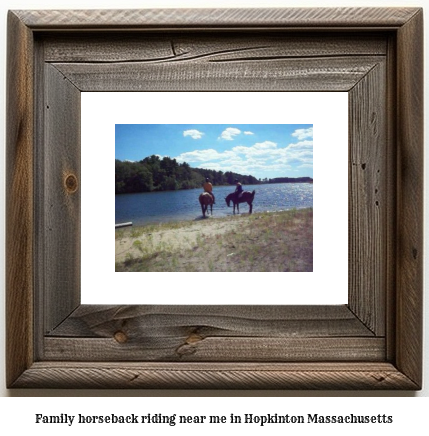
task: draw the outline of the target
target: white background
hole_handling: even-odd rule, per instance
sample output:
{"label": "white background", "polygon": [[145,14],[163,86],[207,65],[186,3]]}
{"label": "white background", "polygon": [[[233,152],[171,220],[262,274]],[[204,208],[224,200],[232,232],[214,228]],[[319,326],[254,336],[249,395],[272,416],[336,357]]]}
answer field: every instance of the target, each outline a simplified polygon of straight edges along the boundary
{"label": "white background", "polygon": [[[100,407],[107,413],[120,412],[132,413],[136,409],[155,412],[161,407],[164,413],[174,413],[174,406],[195,414],[203,411],[221,414],[248,405],[262,412],[270,411],[285,413],[292,408],[300,413],[329,411],[363,413],[369,408],[378,413],[387,410],[397,416],[395,427],[361,426],[316,427],[318,434],[363,434],[380,434],[384,430],[397,434],[427,428],[427,416],[429,388],[426,381],[421,392],[346,392],[242,391],[120,391],[29,390],[6,391],[4,380],[4,321],[0,326],[0,396],[14,396],[19,398],[2,398],[0,402],[0,430],[6,434],[28,430],[34,434],[53,435],[67,430],[62,428],[35,428],[33,421],[34,413],[66,413],[68,409],[74,412],[90,413]],[[95,1],[85,0],[59,2],[58,0],[19,1],[5,0],[0,5],[1,34],[0,55],[2,66],[0,73],[1,82],[0,97],[5,111],[5,79],[6,9],[108,8],[181,7],[296,7],[298,2],[290,0],[207,0],[203,1],[191,0],[148,0],[144,2],[135,0],[108,1],[104,0]],[[428,1],[358,0],[320,2],[303,0],[299,2],[299,6],[425,6]],[[306,427],[299,431],[291,427],[264,429],[257,427],[247,430],[252,434],[273,433],[314,434],[315,427]],[[425,284],[425,375],[428,376],[429,342],[427,299],[428,291]],[[4,265],[4,202],[0,206],[0,244],[1,248],[0,261]],[[118,427],[87,427],[85,432],[78,428],[80,434],[91,434],[98,430],[106,434],[117,433]],[[4,320],[4,286],[1,290],[0,320]],[[70,397],[61,399],[26,399],[25,396]],[[84,398],[92,396],[124,396],[129,398],[114,399],[102,398],[94,399]],[[0,134],[4,139],[4,115],[0,120]],[[4,174],[4,158],[2,153],[0,157],[0,174]],[[425,37],[425,59],[429,58],[427,37]],[[4,266],[0,269],[0,283],[4,284]],[[143,434],[143,429],[139,429],[128,434]],[[185,398],[148,398],[144,397],[166,397],[180,396]],[[292,396],[299,397],[327,397],[325,398],[287,398]],[[3,198],[4,184],[3,178],[0,182]],[[390,396],[391,398],[360,398],[367,397]],[[415,400],[403,397],[427,397]],[[426,110],[424,126],[428,126]],[[181,430],[173,427],[178,435]],[[350,398],[338,399],[339,395]],[[424,164],[427,170],[427,157]],[[252,398],[233,398],[237,396]],[[82,398],[70,399],[77,396]]]}
{"label": "white background", "polygon": [[[165,93],[82,93],[82,192],[82,304],[346,304],[348,300],[348,160],[348,92],[316,93],[191,93]],[[115,250],[113,225],[115,213],[114,178],[115,124],[122,124],[260,124],[314,124],[314,207],[313,272],[191,273],[168,272],[164,273],[114,273]],[[106,168],[111,180],[110,189],[99,189],[99,173],[94,171],[94,161],[97,168]]]}

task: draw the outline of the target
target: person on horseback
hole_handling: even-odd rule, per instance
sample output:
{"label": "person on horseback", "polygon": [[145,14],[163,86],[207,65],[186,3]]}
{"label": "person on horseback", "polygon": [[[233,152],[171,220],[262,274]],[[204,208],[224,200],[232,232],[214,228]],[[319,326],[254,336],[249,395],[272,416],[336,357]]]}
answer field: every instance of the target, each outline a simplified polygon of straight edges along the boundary
{"label": "person on horseback", "polygon": [[235,196],[237,203],[240,196],[243,191],[243,189],[242,185],[237,178],[235,181],[236,185]]}
{"label": "person on horseback", "polygon": [[206,180],[203,186],[204,191],[208,193],[212,196],[213,200],[213,204],[215,204],[215,197],[213,193],[213,188],[212,184],[209,179],[210,178],[206,178]]}

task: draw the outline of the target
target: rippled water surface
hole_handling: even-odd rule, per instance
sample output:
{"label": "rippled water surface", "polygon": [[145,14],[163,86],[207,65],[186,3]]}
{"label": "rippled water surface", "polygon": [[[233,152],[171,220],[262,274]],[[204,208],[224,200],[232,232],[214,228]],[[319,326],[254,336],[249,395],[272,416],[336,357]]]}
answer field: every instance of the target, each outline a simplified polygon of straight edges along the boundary
{"label": "rippled water surface", "polygon": [[[202,189],[186,190],[116,195],[115,200],[115,223],[131,222],[135,225],[185,220],[193,220],[202,218],[201,208],[198,199]],[[244,190],[256,191],[253,207],[253,212],[277,211],[295,208],[313,207],[313,185],[308,183],[294,184],[287,184],[244,185]],[[214,192],[216,199],[216,203],[213,208],[213,217],[222,217],[233,214],[233,207],[228,208],[224,199],[228,194],[234,191],[235,186],[226,186],[218,187],[214,186]],[[241,203],[240,208],[240,213],[247,213],[249,209],[247,203]]]}

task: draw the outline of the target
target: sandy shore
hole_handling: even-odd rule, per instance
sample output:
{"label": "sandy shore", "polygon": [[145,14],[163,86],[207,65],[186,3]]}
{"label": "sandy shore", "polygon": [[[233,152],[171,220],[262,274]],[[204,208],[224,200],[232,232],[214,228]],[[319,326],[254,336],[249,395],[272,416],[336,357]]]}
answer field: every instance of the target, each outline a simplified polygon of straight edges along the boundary
{"label": "sandy shore", "polygon": [[116,258],[116,272],[134,271],[148,272],[189,271],[195,272],[210,271],[226,272],[271,271],[313,271],[313,209],[303,209],[282,212],[245,214],[221,218],[210,218],[198,220],[141,227],[131,227],[115,230]]}
{"label": "sandy shore", "polygon": [[[115,261],[123,262],[127,257],[134,256],[141,256],[143,245],[147,250],[147,254],[157,251],[161,246],[163,251],[170,252],[191,249],[199,243],[201,238],[218,236],[237,229],[240,225],[248,216],[244,214],[236,217],[226,218],[208,218],[203,220],[173,224],[173,229],[168,226],[157,226],[129,228],[125,229],[120,234],[120,230],[116,230],[115,251]],[[142,243],[135,243],[139,241]]]}

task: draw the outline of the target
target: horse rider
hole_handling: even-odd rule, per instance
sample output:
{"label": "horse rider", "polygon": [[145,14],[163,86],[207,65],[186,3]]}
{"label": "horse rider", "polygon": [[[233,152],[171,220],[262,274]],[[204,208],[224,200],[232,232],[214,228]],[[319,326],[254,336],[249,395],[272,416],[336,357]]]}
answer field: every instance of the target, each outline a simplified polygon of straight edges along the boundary
{"label": "horse rider", "polygon": [[215,204],[215,197],[213,193],[213,188],[212,184],[209,179],[210,178],[206,178],[205,182],[203,185],[203,187],[204,191],[208,193],[212,196],[213,200],[213,204]]}
{"label": "horse rider", "polygon": [[242,185],[237,178],[235,181],[236,185],[235,196],[237,203],[240,196],[243,191],[243,189]]}

